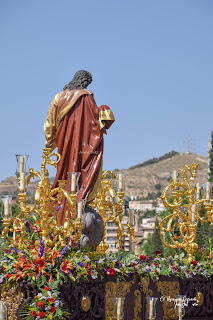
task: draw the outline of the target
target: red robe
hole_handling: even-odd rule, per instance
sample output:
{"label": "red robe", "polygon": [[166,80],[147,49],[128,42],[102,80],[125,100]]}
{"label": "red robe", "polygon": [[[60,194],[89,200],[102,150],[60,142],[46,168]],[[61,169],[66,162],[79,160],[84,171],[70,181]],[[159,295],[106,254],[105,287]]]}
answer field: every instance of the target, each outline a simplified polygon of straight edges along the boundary
{"label": "red robe", "polygon": [[[102,170],[103,142],[103,134],[111,125],[114,121],[114,116],[111,110],[106,106],[97,107],[93,95],[90,91],[85,89],[81,90],[66,90],[56,96],[52,103],[48,112],[48,117],[45,124],[46,144],[47,147],[58,147],[58,151],[61,155],[61,159],[57,167],[57,173],[52,188],[58,187],[58,180],[67,180],[67,172],[80,172],[79,185],[79,189],[77,201],[84,199],[88,203],[94,199],[99,189],[100,185]],[[62,201],[63,207],[58,212],[60,223],[63,225],[65,218],[65,212],[69,210],[65,196]],[[70,192],[67,181],[65,189]]]}

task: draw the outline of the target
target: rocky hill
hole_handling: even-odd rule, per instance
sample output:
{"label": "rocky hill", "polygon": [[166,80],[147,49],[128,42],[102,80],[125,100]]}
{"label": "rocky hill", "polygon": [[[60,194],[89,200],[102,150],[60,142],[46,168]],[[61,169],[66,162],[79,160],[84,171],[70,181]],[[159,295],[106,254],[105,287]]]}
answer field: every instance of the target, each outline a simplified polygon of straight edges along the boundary
{"label": "rocky hill", "polygon": [[[148,163],[154,162],[153,159],[142,164],[140,164],[125,170],[116,170],[115,174],[116,173],[126,173],[126,190],[125,194],[128,196],[137,196],[142,199],[147,197],[149,193],[152,194],[156,194],[161,191],[167,186],[170,179],[170,173],[176,170],[177,172],[185,165],[189,165],[189,166],[193,163],[197,163],[199,164],[197,176],[192,185],[196,185],[197,182],[201,183],[205,183],[207,180],[208,162],[208,158],[194,153],[183,154],[175,153],[173,156],[168,158],[163,156],[157,159],[155,157],[155,163],[150,164]],[[160,158],[167,158],[163,160]]]}
{"label": "rocky hill", "polygon": [[[125,194],[128,196],[137,196],[140,198],[146,198],[150,194],[156,194],[161,191],[167,186],[170,179],[170,173],[174,171],[174,170],[179,171],[185,164],[190,165],[193,163],[199,163],[199,167],[197,177],[193,183],[195,186],[196,182],[205,183],[207,179],[208,163],[208,158],[194,153],[184,154],[180,154],[175,152],[171,152],[159,158],[150,159],[142,164],[135,165],[135,166],[125,170],[115,170],[114,173],[126,173],[126,190]],[[15,177],[10,177],[5,180],[0,182],[0,194],[9,193],[7,194],[16,195],[17,193],[17,182]],[[32,202],[35,192],[37,185],[35,181],[28,186],[29,201]]]}

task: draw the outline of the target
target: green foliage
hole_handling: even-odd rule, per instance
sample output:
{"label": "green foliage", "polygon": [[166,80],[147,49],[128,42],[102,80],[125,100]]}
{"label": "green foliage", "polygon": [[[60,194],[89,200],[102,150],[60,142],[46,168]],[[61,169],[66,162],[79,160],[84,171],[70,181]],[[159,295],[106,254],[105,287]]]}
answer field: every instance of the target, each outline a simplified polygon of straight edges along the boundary
{"label": "green foliage", "polygon": [[161,190],[161,186],[162,188],[161,184],[156,184],[155,187],[156,190]]}
{"label": "green foliage", "polygon": [[2,214],[2,205],[3,207],[1,200],[0,203],[0,236],[1,234],[3,229],[3,225]]}
{"label": "green foliage", "polygon": [[[198,245],[199,248],[201,248],[204,246],[208,246],[209,244],[209,240],[210,238],[212,242],[213,240],[213,227],[210,223],[206,223],[202,224],[200,223],[202,222],[198,221],[197,230],[195,241]],[[204,206],[202,206],[200,212],[201,216],[205,218],[203,219],[206,219],[206,211]]]}
{"label": "green foliage", "polygon": [[159,229],[158,230],[159,224],[158,219],[156,219],[155,225],[155,229],[152,235],[151,248],[151,256],[155,256],[156,252],[156,251],[160,251],[163,255],[163,246],[162,242],[160,238]]}
{"label": "green foliage", "polygon": [[147,239],[144,241],[140,249],[140,252],[148,256],[152,255],[151,254],[151,247],[152,239],[152,235],[148,235]]}
{"label": "green foliage", "polygon": [[12,204],[11,207],[12,212],[12,216],[14,216],[14,217],[18,215],[21,211],[20,206],[17,204]]}
{"label": "green foliage", "polygon": [[128,169],[133,169],[142,167],[157,163],[163,160],[169,159],[170,158],[178,154],[179,154],[179,153],[175,151],[170,151],[172,152],[167,153],[162,156],[158,158],[153,158],[137,165],[131,167]]}
{"label": "green foliage", "polygon": [[154,210],[150,210],[146,209],[146,211],[143,216],[143,218],[151,218],[156,216],[156,211]]}

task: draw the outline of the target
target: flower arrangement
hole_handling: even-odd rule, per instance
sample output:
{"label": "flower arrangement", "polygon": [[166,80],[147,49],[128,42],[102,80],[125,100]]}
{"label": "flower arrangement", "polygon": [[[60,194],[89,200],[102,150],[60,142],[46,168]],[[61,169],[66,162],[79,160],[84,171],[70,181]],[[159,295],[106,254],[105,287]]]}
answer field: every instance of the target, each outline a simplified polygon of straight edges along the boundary
{"label": "flower arrangement", "polygon": [[62,248],[54,231],[50,231],[49,237],[51,241],[51,245],[44,242],[39,232],[39,224],[25,221],[26,235],[21,247],[14,247],[11,240],[3,250],[0,265],[0,283],[5,286],[12,285],[16,286],[21,281],[25,279],[38,288],[38,294],[22,309],[22,318],[26,320],[53,319],[67,319],[68,313],[63,308],[63,304],[60,298],[60,287],[68,276],[74,283],[82,279],[87,280],[114,276],[119,281],[124,280],[132,274],[137,273],[140,277],[147,276],[158,279],[160,275],[184,277],[191,277],[195,275],[202,275],[206,277],[213,275],[212,260],[211,252],[206,249],[198,250],[190,263],[185,257],[183,252],[179,255],[163,257],[160,252],[156,252],[156,257],[148,257],[143,254],[137,256],[132,253],[127,252],[107,253],[103,255],[97,252],[86,252],[79,249],[72,239],[67,239],[67,245]]}

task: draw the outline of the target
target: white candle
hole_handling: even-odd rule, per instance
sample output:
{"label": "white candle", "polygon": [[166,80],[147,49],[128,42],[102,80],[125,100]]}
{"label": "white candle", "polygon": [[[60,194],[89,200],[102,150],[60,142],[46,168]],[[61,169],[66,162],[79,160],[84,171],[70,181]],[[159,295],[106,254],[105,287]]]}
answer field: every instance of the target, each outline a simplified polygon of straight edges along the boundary
{"label": "white candle", "polygon": [[178,181],[177,180],[177,171],[175,171],[173,172],[174,178],[174,182]]}
{"label": "white candle", "polygon": [[210,182],[207,182],[206,185],[206,200],[210,200]]}
{"label": "white candle", "polygon": [[117,320],[120,320],[121,312],[121,297],[116,298],[118,299],[117,302]]}
{"label": "white candle", "polygon": [[25,191],[25,173],[24,172],[20,172],[20,191],[23,192]]}
{"label": "white candle", "polygon": [[24,156],[20,156],[20,171],[19,169],[20,173],[23,172],[24,168]]}
{"label": "white candle", "polygon": [[201,184],[197,183],[197,187],[196,196],[196,200],[199,200],[200,198],[200,185]]}
{"label": "white candle", "polygon": [[191,207],[191,223],[194,224],[195,222],[196,207],[196,206],[194,203]]}
{"label": "white candle", "polygon": [[153,316],[153,300],[150,300],[150,311],[149,316],[151,320]]}
{"label": "white candle", "polygon": [[81,220],[82,216],[83,202],[79,201],[81,202],[78,202],[78,214],[77,218]]}
{"label": "white candle", "polygon": [[4,202],[4,213],[5,219],[8,219],[9,215],[9,200],[7,197]]}
{"label": "white candle", "polygon": [[71,192],[75,192],[76,190],[76,174],[74,173],[72,173],[71,180]]}
{"label": "white candle", "polygon": [[118,178],[119,176],[119,189],[122,190],[123,188],[123,178],[122,174],[119,174]]}

